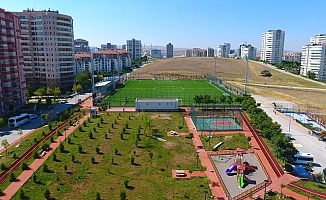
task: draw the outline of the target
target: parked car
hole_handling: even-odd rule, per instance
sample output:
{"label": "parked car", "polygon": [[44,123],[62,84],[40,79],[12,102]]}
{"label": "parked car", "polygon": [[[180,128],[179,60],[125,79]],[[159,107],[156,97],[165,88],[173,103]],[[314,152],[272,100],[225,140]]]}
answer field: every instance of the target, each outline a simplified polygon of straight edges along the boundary
{"label": "parked car", "polygon": [[44,113],[44,111],[42,110],[38,110],[37,113],[37,115],[40,115]]}
{"label": "parked car", "polygon": [[37,115],[33,114],[29,114],[31,120],[32,119],[36,119],[37,117]]}
{"label": "parked car", "polygon": [[65,99],[62,99],[60,103],[63,104],[67,103],[69,102]]}

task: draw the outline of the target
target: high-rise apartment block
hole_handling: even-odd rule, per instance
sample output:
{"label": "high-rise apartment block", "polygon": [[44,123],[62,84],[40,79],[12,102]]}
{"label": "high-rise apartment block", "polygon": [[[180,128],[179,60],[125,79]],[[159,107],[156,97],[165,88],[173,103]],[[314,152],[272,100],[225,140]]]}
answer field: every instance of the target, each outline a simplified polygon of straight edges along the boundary
{"label": "high-rise apartment block", "polygon": [[113,72],[113,74],[116,74],[121,71],[122,68],[130,68],[131,66],[131,57],[130,52],[129,52],[125,50],[114,50],[106,49],[108,50],[97,51],[99,52],[94,52],[93,55],[92,64],[95,71],[100,72],[104,71],[109,72]]}
{"label": "high-rise apartment block", "polygon": [[77,39],[75,40],[74,41],[74,50],[75,54],[85,52],[83,53],[87,53],[90,54],[91,52],[89,45],[89,42],[87,40],[81,39]]}
{"label": "high-rise apartment block", "polygon": [[302,49],[301,65],[300,72],[302,75],[307,76],[309,72],[311,72],[315,73],[316,79],[318,79],[322,81],[326,80],[326,43],[325,39],[326,34],[319,34],[321,35],[317,35],[310,38],[310,44],[303,46]]}
{"label": "high-rise apartment block", "polygon": [[52,87],[60,86],[62,91],[66,90],[70,92],[75,80],[74,45],[73,44],[74,37],[73,26],[73,20],[71,16],[61,14],[57,11],[46,10],[36,11],[27,9],[22,12],[16,12],[14,13],[20,16],[22,33],[22,47],[24,59],[24,69],[26,82],[35,88],[44,87]]}
{"label": "high-rise apartment block", "polygon": [[209,46],[206,50],[207,54],[207,57],[214,57],[214,49],[210,47]]}
{"label": "high-rise apartment block", "polygon": [[231,44],[229,43],[224,43],[223,45],[219,45],[217,49],[217,56],[220,57],[228,57],[228,56],[230,52]]}
{"label": "high-rise apartment block", "polygon": [[192,49],[186,49],[185,52],[184,57],[192,57]]}
{"label": "high-rise apartment block", "polygon": [[126,43],[127,47],[127,51],[131,52],[131,58],[132,60],[137,59],[141,59],[142,53],[142,47],[141,40],[140,40],[130,39],[132,40],[127,40]]}
{"label": "high-rise apartment block", "polygon": [[162,58],[162,54],[161,50],[157,49],[152,49],[151,52],[151,57],[154,58]]}
{"label": "high-rise apartment block", "polygon": [[0,69],[1,67],[0,74],[0,115],[1,115],[9,111],[12,111],[26,103],[25,95],[26,85],[23,69],[23,58],[21,46],[21,36],[20,21],[19,16],[13,14],[2,9],[0,9]]}
{"label": "high-rise apartment block", "polygon": [[248,44],[243,44],[239,46],[238,55],[239,57],[244,58],[252,59],[256,59],[256,48],[250,45],[251,44],[246,45]]}
{"label": "high-rise apartment block", "polygon": [[284,31],[280,30],[270,30],[268,31],[263,33],[262,36],[262,41],[261,58],[259,59],[266,61],[270,63],[282,63],[282,59],[284,47],[285,33]]}
{"label": "high-rise apartment block", "polygon": [[77,53],[79,54],[75,54],[75,64],[76,74],[77,74],[84,71],[90,71],[88,72],[92,73],[92,54],[84,53]]}
{"label": "high-rise apartment block", "polygon": [[166,45],[166,58],[173,58],[173,45],[170,43]]}

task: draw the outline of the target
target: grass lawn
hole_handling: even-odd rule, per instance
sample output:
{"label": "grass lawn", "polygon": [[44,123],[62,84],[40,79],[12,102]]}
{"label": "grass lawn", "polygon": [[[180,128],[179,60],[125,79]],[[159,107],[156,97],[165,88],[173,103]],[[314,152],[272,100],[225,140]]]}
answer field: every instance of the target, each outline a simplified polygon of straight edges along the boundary
{"label": "grass lawn", "polygon": [[318,191],[324,193],[326,192],[326,185],[321,183],[310,181],[296,181],[295,183],[302,186]]}
{"label": "grass lawn", "polygon": [[200,138],[204,147],[205,150],[208,151],[212,151],[214,146],[220,142],[225,142],[217,149],[220,150],[234,150],[238,148],[241,148],[246,149],[250,147],[247,139],[244,134],[239,134],[232,134],[228,135],[222,134],[224,135],[213,134],[213,135],[210,139],[208,136],[201,135]]}
{"label": "grass lawn", "polygon": [[[31,199],[44,199],[44,192],[47,187],[50,191],[50,196],[55,199],[95,199],[97,191],[103,199],[119,199],[120,193],[125,192],[128,199],[202,199],[204,190],[210,191],[207,178],[196,178],[177,180],[172,178],[171,169],[181,169],[196,170],[196,152],[191,139],[180,137],[168,137],[165,131],[178,129],[178,125],[182,123],[182,113],[171,113],[171,118],[165,117],[159,117],[159,113],[119,113],[101,114],[104,123],[98,118],[86,122],[81,131],[77,129],[69,136],[70,144],[64,143],[64,152],[60,153],[58,148],[55,152],[57,161],[53,161],[53,153],[45,163],[48,167],[47,172],[43,172],[42,168],[36,172],[37,180],[35,184],[32,179],[28,180],[20,190],[24,190],[25,196]],[[144,116],[151,119],[150,129],[146,128],[146,125],[142,123]],[[152,134],[168,141],[164,142],[152,138]],[[188,127],[183,127],[179,132],[188,132]],[[91,131],[94,138],[88,137]],[[12,199],[19,199],[18,194]],[[80,145],[83,151],[77,150]],[[134,163],[130,162],[134,158]]]}
{"label": "grass lawn", "polygon": [[308,199],[323,200],[319,198],[314,196],[309,195],[309,197],[307,193],[303,192],[300,190],[293,188],[294,187],[285,186],[286,188],[297,193],[307,197],[307,199]]}
{"label": "grass lawn", "polygon": [[[23,154],[32,146],[49,132],[50,132],[49,127],[46,125],[36,130],[27,136],[19,142],[17,143],[22,144],[19,148],[14,147],[17,145],[14,145],[7,149],[8,153],[8,156],[6,156],[6,151],[5,151],[1,154],[3,155],[0,159],[1,165],[6,165],[4,166],[8,167],[19,157]],[[0,185],[0,190],[2,191],[11,184],[8,178],[4,183]],[[61,124],[64,120],[62,121],[58,121],[57,123],[53,123],[52,128],[53,129],[54,129]],[[17,176],[16,177],[21,174],[22,170],[20,167],[18,170],[13,173]],[[48,145],[50,144],[50,140],[46,141],[45,141],[40,145],[40,149],[43,145]],[[34,160],[33,156],[25,163],[30,164],[34,161]],[[53,137],[55,141],[58,136],[56,133]],[[58,131],[60,131],[62,135],[64,131],[64,129],[63,128]],[[0,172],[5,171],[0,169]],[[73,115],[77,113],[75,111]]]}
{"label": "grass lawn", "polygon": [[[105,101],[109,101],[111,106],[134,106],[136,98],[174,98],[183,99],[179,101],[179,105],[189,105],[194,102],[195,95],[203,94],[208,94],[212,97],[222,95],[224,92],[220,89],[206,81],[202,80],[128,80],[125,84],[123,88],[118,89],[118,91],[112,96],[105,97]],[[126,97],[128,97],[129,101],[125,102]]]}

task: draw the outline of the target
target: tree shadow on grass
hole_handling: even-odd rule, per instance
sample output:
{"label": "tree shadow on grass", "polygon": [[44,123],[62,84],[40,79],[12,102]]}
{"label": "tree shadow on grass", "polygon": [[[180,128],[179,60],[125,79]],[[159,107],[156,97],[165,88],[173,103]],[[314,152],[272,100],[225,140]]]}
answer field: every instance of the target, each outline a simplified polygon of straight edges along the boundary
{"label": "tree shadow on grass", "polygon": [[143,166],[141,164],[135,163],[132,165],[137,166]]}
{"label": "tree shadow on grass", "polygon": [[129,186],[129,185],[125,187],[129,190],[134,190],[136,188],[133,186]]}

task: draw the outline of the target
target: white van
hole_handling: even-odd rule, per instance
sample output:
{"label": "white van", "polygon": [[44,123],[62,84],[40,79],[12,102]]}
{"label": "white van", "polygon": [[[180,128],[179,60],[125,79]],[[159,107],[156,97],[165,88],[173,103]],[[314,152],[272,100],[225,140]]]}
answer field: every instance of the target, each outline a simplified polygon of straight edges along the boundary
{"label": "white van", "polygon": [[311,162],[313,163],[314,161],[314,156],[312,154],[308,153],[302,153],[300,152],[294,155],[294,156],[296,160],[295,161],[296,164],[302,164],[306,165]]}

